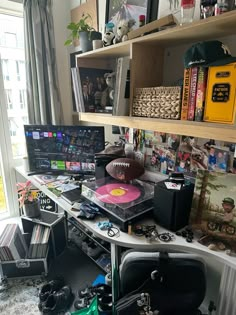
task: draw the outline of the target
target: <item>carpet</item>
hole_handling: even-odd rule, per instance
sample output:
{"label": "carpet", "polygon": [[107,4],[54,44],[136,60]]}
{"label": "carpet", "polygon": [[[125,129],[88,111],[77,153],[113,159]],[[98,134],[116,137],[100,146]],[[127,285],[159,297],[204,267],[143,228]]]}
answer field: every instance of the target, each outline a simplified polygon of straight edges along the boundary
{"label": "carpet", "polygon": [[3,315],[37,315],[41,314],[38,308],[38,304],[39,300],[38,296],[39,290],[44,283],[44,281],[40,279],[27,279],[21,280],[23,279],[11,280],[9,279],[5,287],[1,287],[0,298],[0,314]]}

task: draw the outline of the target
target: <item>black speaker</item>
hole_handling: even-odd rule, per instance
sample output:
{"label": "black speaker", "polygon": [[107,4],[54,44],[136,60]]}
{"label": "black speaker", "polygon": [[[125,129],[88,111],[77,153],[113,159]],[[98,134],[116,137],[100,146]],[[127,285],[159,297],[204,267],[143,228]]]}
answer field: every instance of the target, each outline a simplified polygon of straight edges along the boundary
{"label": "black speaker", "polygon": [[180,190],[167,189],[164,181],[160,181],[155,185],[154,192],[154,208],[153,212],[154,218],[158,224],[172,231],[176,231],[182,228],[188,224],[189,220],[189,216],[191,208],[193,193],[194,189],[194,185],[191,183],[187,185],[183,185]]}

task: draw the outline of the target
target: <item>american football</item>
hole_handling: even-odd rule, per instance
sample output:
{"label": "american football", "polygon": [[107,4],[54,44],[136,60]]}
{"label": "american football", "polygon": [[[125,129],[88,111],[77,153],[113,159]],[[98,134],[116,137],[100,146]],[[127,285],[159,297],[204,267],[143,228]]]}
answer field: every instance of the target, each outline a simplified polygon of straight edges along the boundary
{"label": "american football", "polygon": [[114,178],[121,181],[129,181],[137,178],[144,174],[144,167],[138,162],[132,159],[126,158],[119,158],[112,161],[108,164],[107,163],[106,169],[109,175]]}

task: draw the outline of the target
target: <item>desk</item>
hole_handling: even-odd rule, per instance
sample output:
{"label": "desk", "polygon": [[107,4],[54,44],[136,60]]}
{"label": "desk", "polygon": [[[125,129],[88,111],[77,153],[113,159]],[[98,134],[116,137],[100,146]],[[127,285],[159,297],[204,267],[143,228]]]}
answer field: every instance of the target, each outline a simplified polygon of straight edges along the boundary
{"label": "desk", "polygon": [[[71,205],[63,199],[55,195],[49,190],[48,190],[46,185],[39,184],[39,182],[34,179],[34,176],[27,176],[23,167],[17,167],[15,171],[25,178],[31,180],[32,184],[43,192],[65,211],[65,214],[76,218],[80,224],[94,233],[95,235],[111,244],[111,264],[112,270],[117,270],[120,262],[120,247],[125,247],[139,250],[150,251],[163,251],[184,252],[195,253],[204,256],[206,261],[211,259],[215,259],[224,264],[223,272],[221,277],[221,281],[217,313],[219,315],[231,315],[236,314],[236,305],[235,301],[236,295],[236,289],[235,285],[236,281],[236,257],[232,257],[225,254],[225,253],[213,251],[195,241],[191,243],[187,243],[183,237],[176,236],[174,241],[167,243],[159,241],[154,241],[150,243],[146,241],[145,237],[140,237],[133,235],[129,235],[121,231],[119,236],[115,237],[109,237],[106,231],[101,230],[96,226],[99,219],[93,220],[95,221],[84,220],[77,218],[77,212],[71,210]],[[157,228],[159,233],[166,232],[166,229],[159,226]],[[153,224],[155,223],[153,222],[143,220],[142,223]],[[114,300],[117,298],[115,295]]]}

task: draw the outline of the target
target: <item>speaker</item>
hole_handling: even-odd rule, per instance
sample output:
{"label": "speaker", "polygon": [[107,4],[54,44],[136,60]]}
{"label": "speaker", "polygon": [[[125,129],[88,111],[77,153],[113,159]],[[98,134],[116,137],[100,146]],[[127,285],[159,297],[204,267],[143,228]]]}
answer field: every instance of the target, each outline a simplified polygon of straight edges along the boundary
{"label": "speaker", "polygon": [[160,181],[155,185],[154,190],[154,208],[153,212],[154,218],[158,224],[172,231],[176,231],[182,228],[188,224],[191,207],[194,188],[194,185],[191,183],[187,185],[183,185],[180,190],[167,189],[164,181]]}

